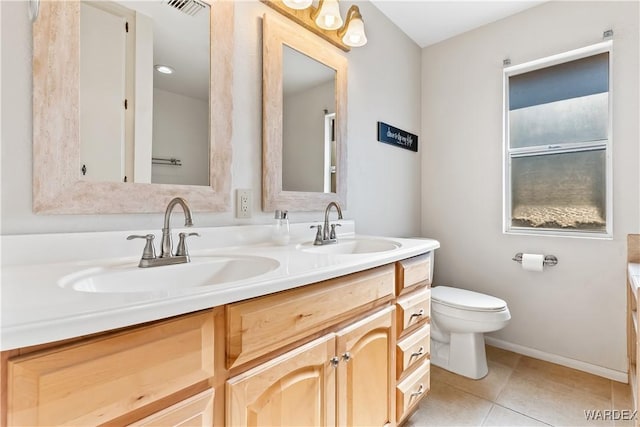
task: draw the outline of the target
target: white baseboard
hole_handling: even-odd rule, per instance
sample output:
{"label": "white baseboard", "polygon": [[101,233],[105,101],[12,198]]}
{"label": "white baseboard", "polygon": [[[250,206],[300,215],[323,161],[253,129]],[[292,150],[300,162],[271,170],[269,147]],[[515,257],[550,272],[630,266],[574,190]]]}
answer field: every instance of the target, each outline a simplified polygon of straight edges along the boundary
{"label": "white baseboard", "polygon": [[487,336],[485,336],[485,340],[486,344],[527,356],[557,364],[606,378],[623,383],[628,383],[628,376],[627,372],[623,372],[595,365],[561,356],[544,352],[539,350],[523,346]]}

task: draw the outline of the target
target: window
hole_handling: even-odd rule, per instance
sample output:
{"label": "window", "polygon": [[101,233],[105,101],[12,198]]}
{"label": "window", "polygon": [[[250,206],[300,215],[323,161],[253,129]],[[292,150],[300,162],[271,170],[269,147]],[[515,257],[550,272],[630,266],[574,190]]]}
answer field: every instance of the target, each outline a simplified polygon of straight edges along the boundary
{"label": "window", "polygon": [[504,140],[505,154],[504,230],[509,233],[515,233],[612,237],[611,210],[612,201],[611,192],[611,82],[610,75],[612,42],[608,41],[600,44],[520,65],[509,67],[504,70],[505,100]]}

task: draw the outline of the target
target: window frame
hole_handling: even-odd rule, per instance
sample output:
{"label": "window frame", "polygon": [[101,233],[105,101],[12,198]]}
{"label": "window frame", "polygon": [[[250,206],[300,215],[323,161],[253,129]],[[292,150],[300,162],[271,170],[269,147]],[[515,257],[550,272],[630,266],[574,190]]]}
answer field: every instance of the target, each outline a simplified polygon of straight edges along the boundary
{"label": "window frame", "polygon": [[[613,193],[612,152],[613,128],[612,124],[613,88],[613,41],[609,40],[600,43],[512,66],[504,67],[503,72],[503,234],[586,238],[599,239],[613,239]],[[572,143],[555,144],[544,146],[510,148],[509,121],[509,78],[521,74],[596,55],[602,53],[608,53],[609,80],[608,85],[608,138],[603,140]],[[522,227],[512,226],[511,167],[511,159],[513,158],[546,154],[559,154],[595,150],[605,149],[605,179],[606,227],[605,231],[592,231],[586,230]]]}

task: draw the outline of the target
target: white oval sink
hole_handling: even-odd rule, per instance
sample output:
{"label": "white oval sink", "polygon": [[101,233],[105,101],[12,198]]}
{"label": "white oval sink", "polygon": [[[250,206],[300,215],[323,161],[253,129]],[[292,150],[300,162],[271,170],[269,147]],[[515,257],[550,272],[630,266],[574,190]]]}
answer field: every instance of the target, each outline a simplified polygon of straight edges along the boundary
{"label": "white oval sink", "polygon": [[279,267],[280,263],[274,259],[263,257],[221,256],[192,257],[190,263],[146,268],[138,268],[137,263],[129,263],[89,269],[66,276],[58,281],[58,285],[65,288],[83,292],[108,293],[126,293],[163,291],[198,287],[233,282],[258,276],[274,270]]}
{"label": "white oval sink", "polygon": [[369,238],[348,238],[344,239],[339,239],[337,243],[316,246],[311,242],[305,243],[298,245],[298,249],[305,252],[327,254],[367,254],[390,251],[400,248],[401,244],[392,240]]}

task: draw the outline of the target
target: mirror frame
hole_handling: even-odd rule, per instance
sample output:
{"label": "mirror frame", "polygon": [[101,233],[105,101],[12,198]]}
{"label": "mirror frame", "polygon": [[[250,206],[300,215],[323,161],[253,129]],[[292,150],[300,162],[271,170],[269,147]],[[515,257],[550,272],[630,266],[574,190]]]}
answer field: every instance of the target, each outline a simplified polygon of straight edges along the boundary
{"label": "mirror frame", "polygon": [[39,16],[33,26],[33,212],[43,214],[162,213],[170,199],[177,196],[184,197],[194,211],[224,212],[230,210],[232,113],[233,41],[234,3],[224,0],[205,0],[210,6],[210,64],[210,99],[209,104],[210,130],[210,186],[82,181],[80,175],[79,67],[80,1],[41,1]]}
{"label": "mirror frame", "polygon": [[[265,14],[263,18],[263,194],[262,207],[263,211],[285,210],[306,211],[324,210],[329,202],[338,201],[344,210],[347,202],[347,149],[346,145],[347,135],[347,58],[335,47],[311,32],[293,23],[278,16]],[[284,191],[282,186],[283,114],[283,44],[320,62],[336,71],[335,91],[336,109],[336,193]]]}

